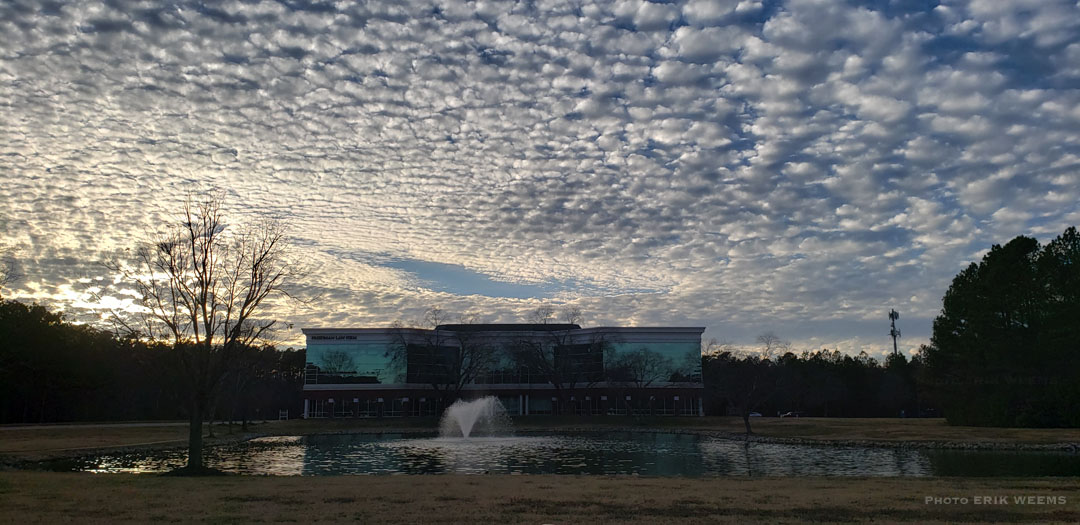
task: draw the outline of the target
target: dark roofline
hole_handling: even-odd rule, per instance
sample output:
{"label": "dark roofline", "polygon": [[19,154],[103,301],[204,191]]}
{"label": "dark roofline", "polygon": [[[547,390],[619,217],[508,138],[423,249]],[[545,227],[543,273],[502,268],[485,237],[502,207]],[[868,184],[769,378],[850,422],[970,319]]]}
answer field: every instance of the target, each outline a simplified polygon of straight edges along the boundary
{"label": "dark roofline", "polygon": [[523,332],[528,331],[559,331],[578,330],[582,328],[577,324],[540,324],[518,323],[508,323],[504,324],[447,324],[439,325],[434,329],[441,330],[464,332],[485,332],[496,331],[515,332],[519,331]]}

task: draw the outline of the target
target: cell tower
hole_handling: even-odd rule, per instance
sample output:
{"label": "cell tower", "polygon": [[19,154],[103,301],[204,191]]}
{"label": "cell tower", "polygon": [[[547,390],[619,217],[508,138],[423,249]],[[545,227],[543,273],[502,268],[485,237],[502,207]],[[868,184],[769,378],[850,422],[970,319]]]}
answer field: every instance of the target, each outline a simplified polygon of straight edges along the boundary
{"label": "cell tower", "polygon": [[894,353],[895,356],[898,352],[897,347],[897,339],[901,336],[901,332],[896,327],[895,321],[900,318],[900,314],[893,309],[891,309],[889,313],[889,318],[891,322],[891,326],[890,335],[893,339]]}

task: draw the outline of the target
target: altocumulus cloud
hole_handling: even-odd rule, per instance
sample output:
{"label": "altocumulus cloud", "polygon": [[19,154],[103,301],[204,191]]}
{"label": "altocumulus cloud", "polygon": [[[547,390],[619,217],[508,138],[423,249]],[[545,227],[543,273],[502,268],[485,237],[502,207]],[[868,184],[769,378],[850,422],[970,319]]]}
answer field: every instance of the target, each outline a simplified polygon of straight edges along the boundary
{"label": "altocumulus cloud", "polygon": [[[711,336],[742,342],[769,328],[803,346],[879,352],[887,347],[884,313],[891,307],[904,312],[906,349],[925,341],[950,277],[991,244],[1025,232],[1047,239],[1080,219],[1080,10],[1074,1],[846,2],[833,0],[645,2],[298,2],[5,2],[0,8],[0,197],[0,249],[16,255],[25,276],[12,295],[65,308],[73,318],[92,319],[94,290],[115,306],[130,299],[96,263],[167,221],[188,192],[224,192],[233,218],[274,217],[289,219],[311,274],[294,291],[319,300],[306,305],[275,303],[275,315],[296,325],[382,325],[438,304],[451,311],[476,311],[492,322],[517,320],[541,301],[580,304],[592,323],[706,324]],[[483,283],[481,296],[448,282],[463,272]],[[293,329],[279,334],[286,342],[299,339]]]}

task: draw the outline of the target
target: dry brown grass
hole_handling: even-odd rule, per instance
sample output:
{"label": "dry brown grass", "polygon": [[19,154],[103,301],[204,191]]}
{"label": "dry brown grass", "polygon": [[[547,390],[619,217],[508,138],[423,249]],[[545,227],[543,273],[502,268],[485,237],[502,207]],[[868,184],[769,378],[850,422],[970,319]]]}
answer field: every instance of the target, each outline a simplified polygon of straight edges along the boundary
{"label": "dry brown grass", "polygon": [[93,450],[99,448],[121,447],[143,444],[174,444],[181,445],[187,442],[188,426],[151,426],[129,427],[118,425],[96,425],[54,426],[45,425],[28,429],[0,429],[0,454],[24,457],[33,457]]}
{"label": "dry brown grass", "polygon": [[[1080,480],[1022,479],[772,478],[758,479],[720,478],[703,479],[563,476],[457,476],[255,477],[177,478],[143,475],[97,475],[81,473],[0,472],[0,522],[115,522],[119,521],[302,522],[360,521],[366,523],[672,523],[676,522],[765,523],[831,522],[986,523],[1001,522],[1074,523],[1080,521]],[[925,503],[925,497],[1007,496],[1009,505],[937,505]],[[1013,496],[1065,497],[1065,504],[1016,505]]]}

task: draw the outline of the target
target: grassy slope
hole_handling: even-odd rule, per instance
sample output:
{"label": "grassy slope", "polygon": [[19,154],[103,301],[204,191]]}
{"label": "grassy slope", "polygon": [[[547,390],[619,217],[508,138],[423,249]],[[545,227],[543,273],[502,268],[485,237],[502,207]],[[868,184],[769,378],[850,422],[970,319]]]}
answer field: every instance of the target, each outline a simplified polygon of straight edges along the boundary
{"label": "grassy slope", "polygon": [[100,448],[118,447],[152,443],[165,445],[173,443],[180,446],[187,442],[188,426],[156,426],[134,427],[110,426],[67,426],[60,428],[47,426],[30,429],[0,429],[0,455],[12,455],[22,457],[35,457],[54,454],[73,453]]}
{"label": "grassy slope", "polygon": [[[0,522],[111,522],[120,521],[307,522],[357,520],[368,523],[656,523],[673,522],[788,523],[805,521],[842,522],[1051,522],[1080,522],[1080,480],[1011,479],[737,478],[708,479],[552,476],[448,476],[260,477],[174,478],[155,476],[0,472]],[[1067,497],[1066,504],[1019,505],[927,505],[925,496],[972,497],[978,495]]]}

